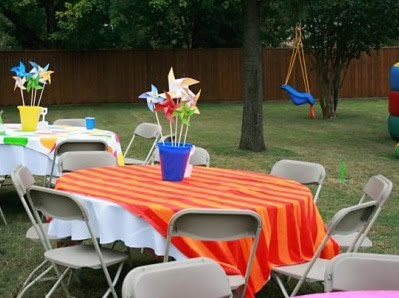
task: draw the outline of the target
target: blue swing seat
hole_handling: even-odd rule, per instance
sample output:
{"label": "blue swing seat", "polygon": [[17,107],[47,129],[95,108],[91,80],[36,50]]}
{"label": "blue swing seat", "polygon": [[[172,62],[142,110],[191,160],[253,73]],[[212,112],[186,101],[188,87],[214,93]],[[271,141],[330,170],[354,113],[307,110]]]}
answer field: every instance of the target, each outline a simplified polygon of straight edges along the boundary
{"label": "blue swing seat", "polygon": [[315,102],[314,98],[313,97],[310,93],[300,92],[295,89],[289,85],[287,84],[283,84],[282,86],[281,84],[281,89],[285,90],[292,101],[295,105],[301,105],[307,103],[313,106]]}

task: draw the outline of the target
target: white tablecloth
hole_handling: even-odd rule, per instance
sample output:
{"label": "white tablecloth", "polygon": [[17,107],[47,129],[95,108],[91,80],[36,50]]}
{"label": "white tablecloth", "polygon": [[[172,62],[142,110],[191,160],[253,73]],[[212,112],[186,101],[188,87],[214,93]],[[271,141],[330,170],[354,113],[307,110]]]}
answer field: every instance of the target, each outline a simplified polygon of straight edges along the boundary
{"label": "white tablecloth", "polygon": [[[165,250],[165,238],[148,223],[144,220],[125,209],[121,206],[115,203],[90,197],[73,194],[84,203],[88,212],[95,233],[101,244],[111,243],[117,240],[123,241],[126,246],[131,247],[140,248],[145,247],[152,248],[157,255],[163,255]],[[50,222],[49,229],[49,234],[53,236],[62,237],[70,237],[74,240],[82,240],[91,238],[84,222],[75,220],[73,221],[67,221],[54,219]],[[185,259],[186,257],[177,249],[172,245],[169,254],[177,260]]]}
{"label": "white tablecloth", "polygon": [[[92,130],[87,130],[83,127],[61,126],[56,126],[50,125],[47,129],[39,130],[32,132],[23,132],[20,128],[20,124],[5,124],[5,134],[0,134],[0,175],[9,175],[17,165],[22,165],[27,166],[33,175],[47,175],[50,173],[52,161],[54,154],[54,146],[60,142],[68,139],[81,140],[101,140],[106,142],[108,146],[108,150],[113,153],[118,160],[119,164],[123,166],[123,156],[118,136],[114,133],[110,131],[96,129]],[[55,174],[58,174],[58,167],[55,167]]]}

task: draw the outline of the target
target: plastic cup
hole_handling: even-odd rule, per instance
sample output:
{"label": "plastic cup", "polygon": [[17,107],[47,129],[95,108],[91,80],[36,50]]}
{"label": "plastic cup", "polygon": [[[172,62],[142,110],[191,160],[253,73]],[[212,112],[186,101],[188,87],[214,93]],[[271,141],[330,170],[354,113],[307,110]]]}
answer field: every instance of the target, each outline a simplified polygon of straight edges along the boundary
{"label": "plastic cup", "polygon": [[96,119],[93,117],[87,117],[85,118],[86,124],[86,129],[89,130],[93,130],[95,127],[96,123]]}

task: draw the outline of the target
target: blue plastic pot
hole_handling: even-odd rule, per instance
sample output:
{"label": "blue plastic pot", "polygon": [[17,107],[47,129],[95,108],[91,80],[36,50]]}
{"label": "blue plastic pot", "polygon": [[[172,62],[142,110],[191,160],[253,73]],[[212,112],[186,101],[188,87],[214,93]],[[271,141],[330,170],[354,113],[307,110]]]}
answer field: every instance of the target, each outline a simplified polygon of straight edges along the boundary
{"label": "blue plastic pot", "polygon": [[164,142],[166,143],[158,143],[162,176],[163,181],[183,181],[184,175],[188,161],[192,144],[185,143],[184,147],[181,143],[180,146],[171,146],[171,143]]}

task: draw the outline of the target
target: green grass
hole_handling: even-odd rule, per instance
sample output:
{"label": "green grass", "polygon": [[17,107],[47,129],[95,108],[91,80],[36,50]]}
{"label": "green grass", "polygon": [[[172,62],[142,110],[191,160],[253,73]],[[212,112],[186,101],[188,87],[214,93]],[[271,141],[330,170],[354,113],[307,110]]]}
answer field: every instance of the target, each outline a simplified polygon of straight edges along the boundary
{"label": "green grass", "polygon": [[[398,192],[397,188],[399,175],[398,162],[393,153],[396,142],[391,139],[387,131],[387,100],[372,100],[345,100],[340,103],[337,120],[322,120],[319,111],[318,118],[312,121],[307,118],[308,107],[297,107],[287,102],[267,102],[264,106],[264,126],[267,151],[260,153],[238,150],[241,127],[242,104],[200,104],[201,114],[192,119],[189,134],[189,141],[199,146],[206,147],[211,154],[211,166],[245,169],[267,173],[276,161],[283,158],[312,161],[323,164],[327,172],[327,177],[320,196],[319,208],[326,221],[340,208],[356,203],[360,197],[362,188],[370,176],[381,173],[391,179],[394,185],[393,193],[370,234],[375,246],[369,251],[375,252],[397,254],[399,245]],[[0,225],[0,297],[12,297],[17,291],[22,281],[40,260],[42,251],[40,246],[25,240],[24,234],[29,225],[28,221],[12,187],[6,187],[0,191],[1,205],[9,222],[8,226]],[[50,106],[48,118],[50,122],[58,118],[93,116],[97,118],[97,127],[111,130],[118,133],[125,149],[135,125],[144,121],[154,121],[153,115],[143,105],[112,104],[114,105]],[[83,281],[82,285],[75,283],[71,287],[73,295],[79,297],[99,297],[107,287],[101,272],[85,271],[81,274]],[[272,281],[256,297],[281,297],[280,292]],[[134,252],[134,266],[156,261],[149,255]],[[13,107],[5,108],[4,121],[9,123],[18,121],[17,109]],[[45,283],[28,292],[27,297],[42,297],[51,284]],[[340,161],[346,162],[348,180],[343,183],[338,180]],[[304,286],[302,293],[322,290],[321,286]],[[135,150],[140,155],[144,156],[145,150],[141,143]],[[59,292],[55,297],[61,297],[63,293]]]}

